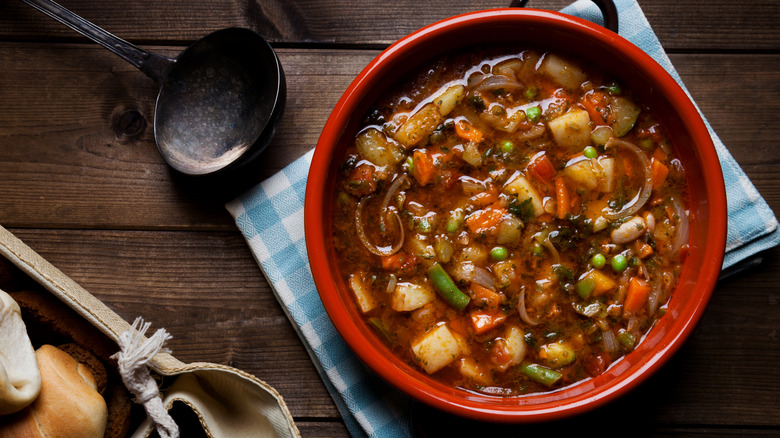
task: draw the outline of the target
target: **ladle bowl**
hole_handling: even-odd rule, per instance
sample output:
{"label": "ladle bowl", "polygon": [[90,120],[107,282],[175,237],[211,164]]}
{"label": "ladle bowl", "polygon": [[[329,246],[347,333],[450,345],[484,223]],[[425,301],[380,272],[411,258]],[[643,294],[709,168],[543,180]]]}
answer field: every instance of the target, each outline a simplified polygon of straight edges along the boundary
{"label": "ladle bowl", "polygon": [[160,87],[155,107],[154,126],[155,141],[162,158],[176,171],[189,176],[219,176],[240,171],[256,159],[270,142],[284,108],[286,96],[286,83],[281,63],[268,42],[252,30],[240,28],[228,28],[211,33],[194,43],[175,58],[169,58],[142,49],[113,35],[52,1],[46,0],[21,0],[34,7],[115,53],[153,79]]}

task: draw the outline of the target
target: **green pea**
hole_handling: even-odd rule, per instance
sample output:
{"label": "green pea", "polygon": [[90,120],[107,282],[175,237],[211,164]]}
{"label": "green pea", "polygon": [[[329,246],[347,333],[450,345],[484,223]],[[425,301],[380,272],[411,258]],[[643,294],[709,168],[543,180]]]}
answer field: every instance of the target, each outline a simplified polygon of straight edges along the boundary
{"label": "green pea", "polygon": [[614,95],[618,95],[622,93],[622,90],[620,86],[616,83],[611,83],[607,88],[607,89],[610,93]]}
{"label": "green pea", "polygon": [[606,258],[603,254],[599,253],[592,255],[592,257],[591,262],[595,269],[601,269],[605,266],[606,262]]}
{"label": "green pea", "polygon": [[513,151],[515,147],[515,144],[510,140],[508,139],[501,142],[500,145],[501,150],[506,153],[509,153]]}
{"label": "green pea", "polygon": [[617,272],[623,272],[628,266],[628,260],[622,254],[618,254],[613,257],[611,261],[612,268]]}
{"label": "green pea", "polygon": [[490,252],[490,256],[494,259],[499,261],[506,260],[508,257],[509,253],[507,249],[505,247],[501,246],[495,246]]}
{"label": "green pea", "polygon": [[538,88],[532,85],[527,88],[526,88],[524,92],[524,96],[529,100],[533,100],[536,96],[538,92]]}
{"label": "green pea", "polygon": [[598,152],[595,148],[591,146],[587,146],[584,150],[584,155],[586,158],[593,159],[598,157]]}
{"label": "green pea", "polygon": [[536,106],[537,107],[532,107],[525,110],[526,117],[533,123],[534,123],[538,122],[541,116],[542,112],[540,107]]}

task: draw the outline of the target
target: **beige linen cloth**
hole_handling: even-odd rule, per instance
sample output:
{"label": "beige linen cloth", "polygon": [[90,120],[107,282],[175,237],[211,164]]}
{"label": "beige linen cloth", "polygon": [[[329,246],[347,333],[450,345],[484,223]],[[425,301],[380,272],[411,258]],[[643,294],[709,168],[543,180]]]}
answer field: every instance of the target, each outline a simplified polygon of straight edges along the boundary
{"label": "beige linen cloth", "polygon": [[[183,402],[195,412],[208,435],[215,438],[274,437],[301,437],[286,404],[280,394],[268,384],[241,370],[218,364],[200,362],[185,364],[168,353],[158,353],[149,362],[150,369],[160,375],[175,379],[162,393],[163,403],[169,410],[176,401]],[[131,325],[96,298],[44,259],[6,229],[0,226],[0,253],[104,333],[116,342],[121,334],[131,329]],[[148,418],[132,436],[138,438],[149,436],[154,427]]]}

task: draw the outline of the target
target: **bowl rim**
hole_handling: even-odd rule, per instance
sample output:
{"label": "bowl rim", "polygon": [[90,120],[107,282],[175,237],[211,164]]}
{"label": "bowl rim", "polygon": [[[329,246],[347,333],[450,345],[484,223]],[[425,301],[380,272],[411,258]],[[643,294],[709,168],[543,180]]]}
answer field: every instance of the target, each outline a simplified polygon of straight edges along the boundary
{"label": "bowl rim", "polygon": [[[446,412],[477,420],[516,423],[557,419],[587,411],[613,400],[641,383],[668,361],[690,335],[706,308],[720,273],[725,247],[727,223],[725,186],[719,160],[708,129],[696,107],[683,89],[666,70],[641,49],[614,33],[585,20],[558,12],[529,9],[493,9],[462,14],[436,22],[406,36],[391,45],[370,62],[351,83],[336,104],[323,129],[315,149],[307,181],[304,214],[306,244],[315,285],[325,309],[338,332],[357,356],[384,380],[413,398]],[[329,266],[327,244],[330,240],[330,233],[322,214],[330,200],[325,197],[334,152],[338,147],[343,130],[368,87],[386,65],[398,62],[406,53],[440,34],[507,20],[522,22],[529,19],[535,24],[560,28],[575,35],[582,34],[630,58],[640,69],[653,77],[664,96],[679,106],[679,112],[685,116],[685,125],[692,139],[697,139],[701,147],[697,149],[707,195],[708,228],[710,236],[707,240],[704,262],[696,277],[700,290],[693,300],[685,303],[685,313],[676,316],[685,320],[673,322],[681,326],[679,331],[664,335],[664,342],[656,345],[645,355],[628,364],[633,372],[620,374],[602,385],[591,389],[581,387],[587,379],[552,392],[517,396],[518,404],[486,405],[480,402],[484,397],[461,390],[468,397],[453,396],[452,391],[444,390],[424,376],[409,376],[383,357],[375,342],[365,335],[364,327],[353,319],[350,310],[345,307]],[[573,396],[556,400],[556,394],[574,392]],[[581,386],[579,392],[571,390]]]}

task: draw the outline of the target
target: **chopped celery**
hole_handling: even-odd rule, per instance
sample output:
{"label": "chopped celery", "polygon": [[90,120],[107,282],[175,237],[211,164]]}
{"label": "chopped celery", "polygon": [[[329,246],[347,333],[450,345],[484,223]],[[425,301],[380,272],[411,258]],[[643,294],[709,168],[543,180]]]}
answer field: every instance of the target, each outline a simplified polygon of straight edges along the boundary
{"label": "chopped celery", "polygon": [[586,276],[578,281],[576,284],[576,290],[578,295],[583,299],[588,299],[595,288],[596,282],[592,277]]}
{"label": "chopped celery", "polygon": [[628,349],[633,349],[636,342],[636,338],[634,334],[624,329],[620,329],[618,333],[617,338],[621,345]]}
{"label": "chopped celery", "polygon": [[465,218],[465,215],[463,209],[458,208],[449,212],[447,220],[445,227],[448,232],[453,233],[457,231],[461,226]]}

